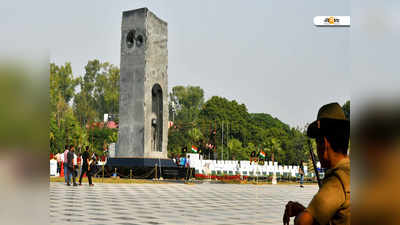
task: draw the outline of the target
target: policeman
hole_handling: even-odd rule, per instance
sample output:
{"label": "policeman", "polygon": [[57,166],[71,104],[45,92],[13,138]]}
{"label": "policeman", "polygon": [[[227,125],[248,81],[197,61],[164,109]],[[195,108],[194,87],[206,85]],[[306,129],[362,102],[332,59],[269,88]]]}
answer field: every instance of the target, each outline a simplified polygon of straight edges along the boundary
{"label": "policeman", "polygon": [[307,130],[307,136],[316,139],[317,148],[317,152],[322,168],[327,169],[321,186],[319,190],[306,208],[299,203],[290,201],[286,206],[283,221],[284,225],[289,224],[290,216],[296,216],[295,221],[296,225],[306,225],[316,224],[323,225],[330,224],[335,225],[350,224],[350,160],[347,154],[350,132],[350,123],[346,118],[342,109],[338,103],[331,103],[321,107],[317,116],[317,120],[310,124]]}

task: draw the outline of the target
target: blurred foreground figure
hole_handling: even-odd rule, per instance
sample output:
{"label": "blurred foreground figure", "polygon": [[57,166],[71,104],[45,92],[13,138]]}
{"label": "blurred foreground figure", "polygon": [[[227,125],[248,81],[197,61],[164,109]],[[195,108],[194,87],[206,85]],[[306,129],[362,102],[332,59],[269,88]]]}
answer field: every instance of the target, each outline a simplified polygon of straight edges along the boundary
{"label": "blurred foreground figure", "polygon": [[369,101],[356,109],[356,114],[352,124],[352,157],[356,159],[353,165],[353,171],[357,179],[352,179],[352,188],[355,194],[352,200],[353,212],[352,224],[359,225],[367,225],[372,224],[389,225],[400,224],[400,194],[399,196],[400,184],[399,176],[400,168],[400,112],[399,101],[389,101],[381,99],[379,100]]}
{"label": "blurred foreground figure", "polygon": [[[0,51],[0,100],[1,104],[0,129],[0,200],[1,224],[13,225],[28,224],[49,224],[49,187],[49,118],[49,79],[48,60],[40,60],[40,53],[29,61],[20,59],[20,53],[13,58],[7,56],[5,51]],[[30,48],[25,53],[35,52]],[[5,31],[1,34],[11,32]]]}
{"label": "blurred foreground figure", "polygon": [[327,225],[325,224],[339,225],[346,225],[350,224],[350,160],[347,154],[350,132],[350,122],[347,120],[343,111],[339,104],[335,103],[331,103],[321,107],[318,113],[316,121],[310,124],[307,130],[307,135],[311,138],[315,138],[317,145],[317,152],[322,168],[328,169],[325,174],[322,184],[318,192],[313,198],[307,208],[306,208],[299,203],[290,201],[286,206],[285,212],[283,218],[284,225],[289,225],[290,217],[295,216],[295,224],[301,225],[306,224],[310,225],[314,224]]}

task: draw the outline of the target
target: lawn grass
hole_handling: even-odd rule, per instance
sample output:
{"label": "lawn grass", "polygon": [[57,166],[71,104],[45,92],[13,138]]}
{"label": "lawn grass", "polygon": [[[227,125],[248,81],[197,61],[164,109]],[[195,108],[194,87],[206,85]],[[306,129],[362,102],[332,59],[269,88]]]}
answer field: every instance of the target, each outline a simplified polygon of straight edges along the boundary
{"label": "lawn grass", "polygon": [[[92,178],[94,184],[95,183],[102,183],[125,184],[161,184],[176,183],[176,180],[162,180],[140,179],[132,179],[110,178]],[[219,180],[218,183],[227,184],[247,184],[260,185],[264,185],[273,184],[269,181],[258,181],[258,182],[254,180],[249,181],[245,180]],[[49,181],[52,182],[64,182],[64,177],[50,177]],[[282,181],[277,183],[279,186],[279,184],[290,185],[299,185],[299,182],[289,181]],[[85,177],[82,181],[83,184],[87,184],[89,180]],[[317,185],[314,183],[305,183],[302,185]],[[188,184],[195,184],[195,182],[185,182]],[[78,179],[77,177],[77,183],[78,181],[79,177]]]}
{"label": "lawn grass", "polygon": [[[166,183],[171,183],[167,181],[158,180],[144,179],[130,179],[110,178],[92,178],[93,183],[109,183],[120,184],[118,183],[125,184],[156,184],[161,183],[165,184]],[[64,182],[64,177],[50,177],[50,182]],[[88,183],[88,179],[86,177],[82,179],[82,183],[85,184],[83,183],[87,184]],[[78,183],[78,179],[79,179],[78,177],[77,181]]]}

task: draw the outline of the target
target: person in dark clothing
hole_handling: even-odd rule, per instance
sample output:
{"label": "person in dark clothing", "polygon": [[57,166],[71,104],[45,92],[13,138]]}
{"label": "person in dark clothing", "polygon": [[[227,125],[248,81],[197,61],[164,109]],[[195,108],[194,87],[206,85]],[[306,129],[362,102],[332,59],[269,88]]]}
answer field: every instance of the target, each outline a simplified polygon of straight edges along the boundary
{"label": "person in dark clothing", "polygon": [[[76,176],[77,174],[75,170],[76,169],[74,163],[74,161],[75,149],[73,145],[72,146],[71,144],[70,149],[67,155],[68,161],[68,176],[71,176],[72,174],[73,182],[73,186],[77,186],[76,180]],[[68,181],[67,185],[70,186],[70,184]]]}
{"label": "person in dark clothing", "polygon": [[[87,174],[88,178],[90,181],[91,182],[92,175],[93,177],[97,172],[97,157],[95,153],[93,153],[89,160],[88,170]],[[89,186],[94,186],[94,184],[92,183],[90,183]]]}
{"label": "person in dark clothing", "polygon": [[89,169],[89,157],[90,159],[89,150],[89,146],[86,146],[86,148],[84,152],[82,154],[82,163],[81,172],[79,180],[79,185],[82,185],[82,178],[84,173],[86,173],[87,178],[88,176],[89,185],[93,184],[92,183],[92,180],[88,173]]}

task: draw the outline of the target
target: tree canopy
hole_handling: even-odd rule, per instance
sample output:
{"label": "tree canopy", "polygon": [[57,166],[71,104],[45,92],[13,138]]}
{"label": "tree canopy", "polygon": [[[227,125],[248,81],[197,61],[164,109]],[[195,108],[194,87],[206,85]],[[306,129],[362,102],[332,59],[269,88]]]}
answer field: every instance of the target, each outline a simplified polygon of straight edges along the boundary
{"label": "tree canopy", "polygon": [[[170,157],[181,154],[183,147],[190,149],[192,144],[217,159],[248,160],[251,152],[263,150],[267,155],[266,160],[273,159],[283,164],[297,164],[302,160],[308,162],[307,138],[305,134],[305,129],[293,128],[267,113],[249,113],[245,104],[219,96],[213,96],[206,101],[202,87],[190,86],[174,86],[169,94],[169,119],[174,124],[168,131],[168,152]],[[62,152],[65,145],[73,144],[79,147],[89,146],[96,154],[102,154],[103,149],[108,143],[117,142],[118,132],[117,128],[109,128],[102,123],[104,114],[111,114],[113,120],[118,123],[119,97],[119,81],[120,69],[112,64],[95,59],[88,61],[82,76],[73,74],[71,64],[67,62],[63,65],[50,64],[50,130],[49,137],[51,153]],[[342,107],[347,117],[350,118],[350,101],[346,101]]]}
{"label": "tree canopy", "polygon": [[51,153],[55,153],[63,151],[65,145],[69,145],[73,144],[79,148],[86,146],[90,146],[91,150],[100,155],[102,154],[104,145],[116,141],[117,129],[111,129],[97,123],[103,120],[103,113],[114,114],[118,114],[119,92],[119,68],[108,63],[103,63],[95,59],[88,62],[85,68],[85,72],[83,76],[77,76],[72,74],[72,68],[70,62],[60,66],[53,63],[50,64],[50,131],[49,136]]}

